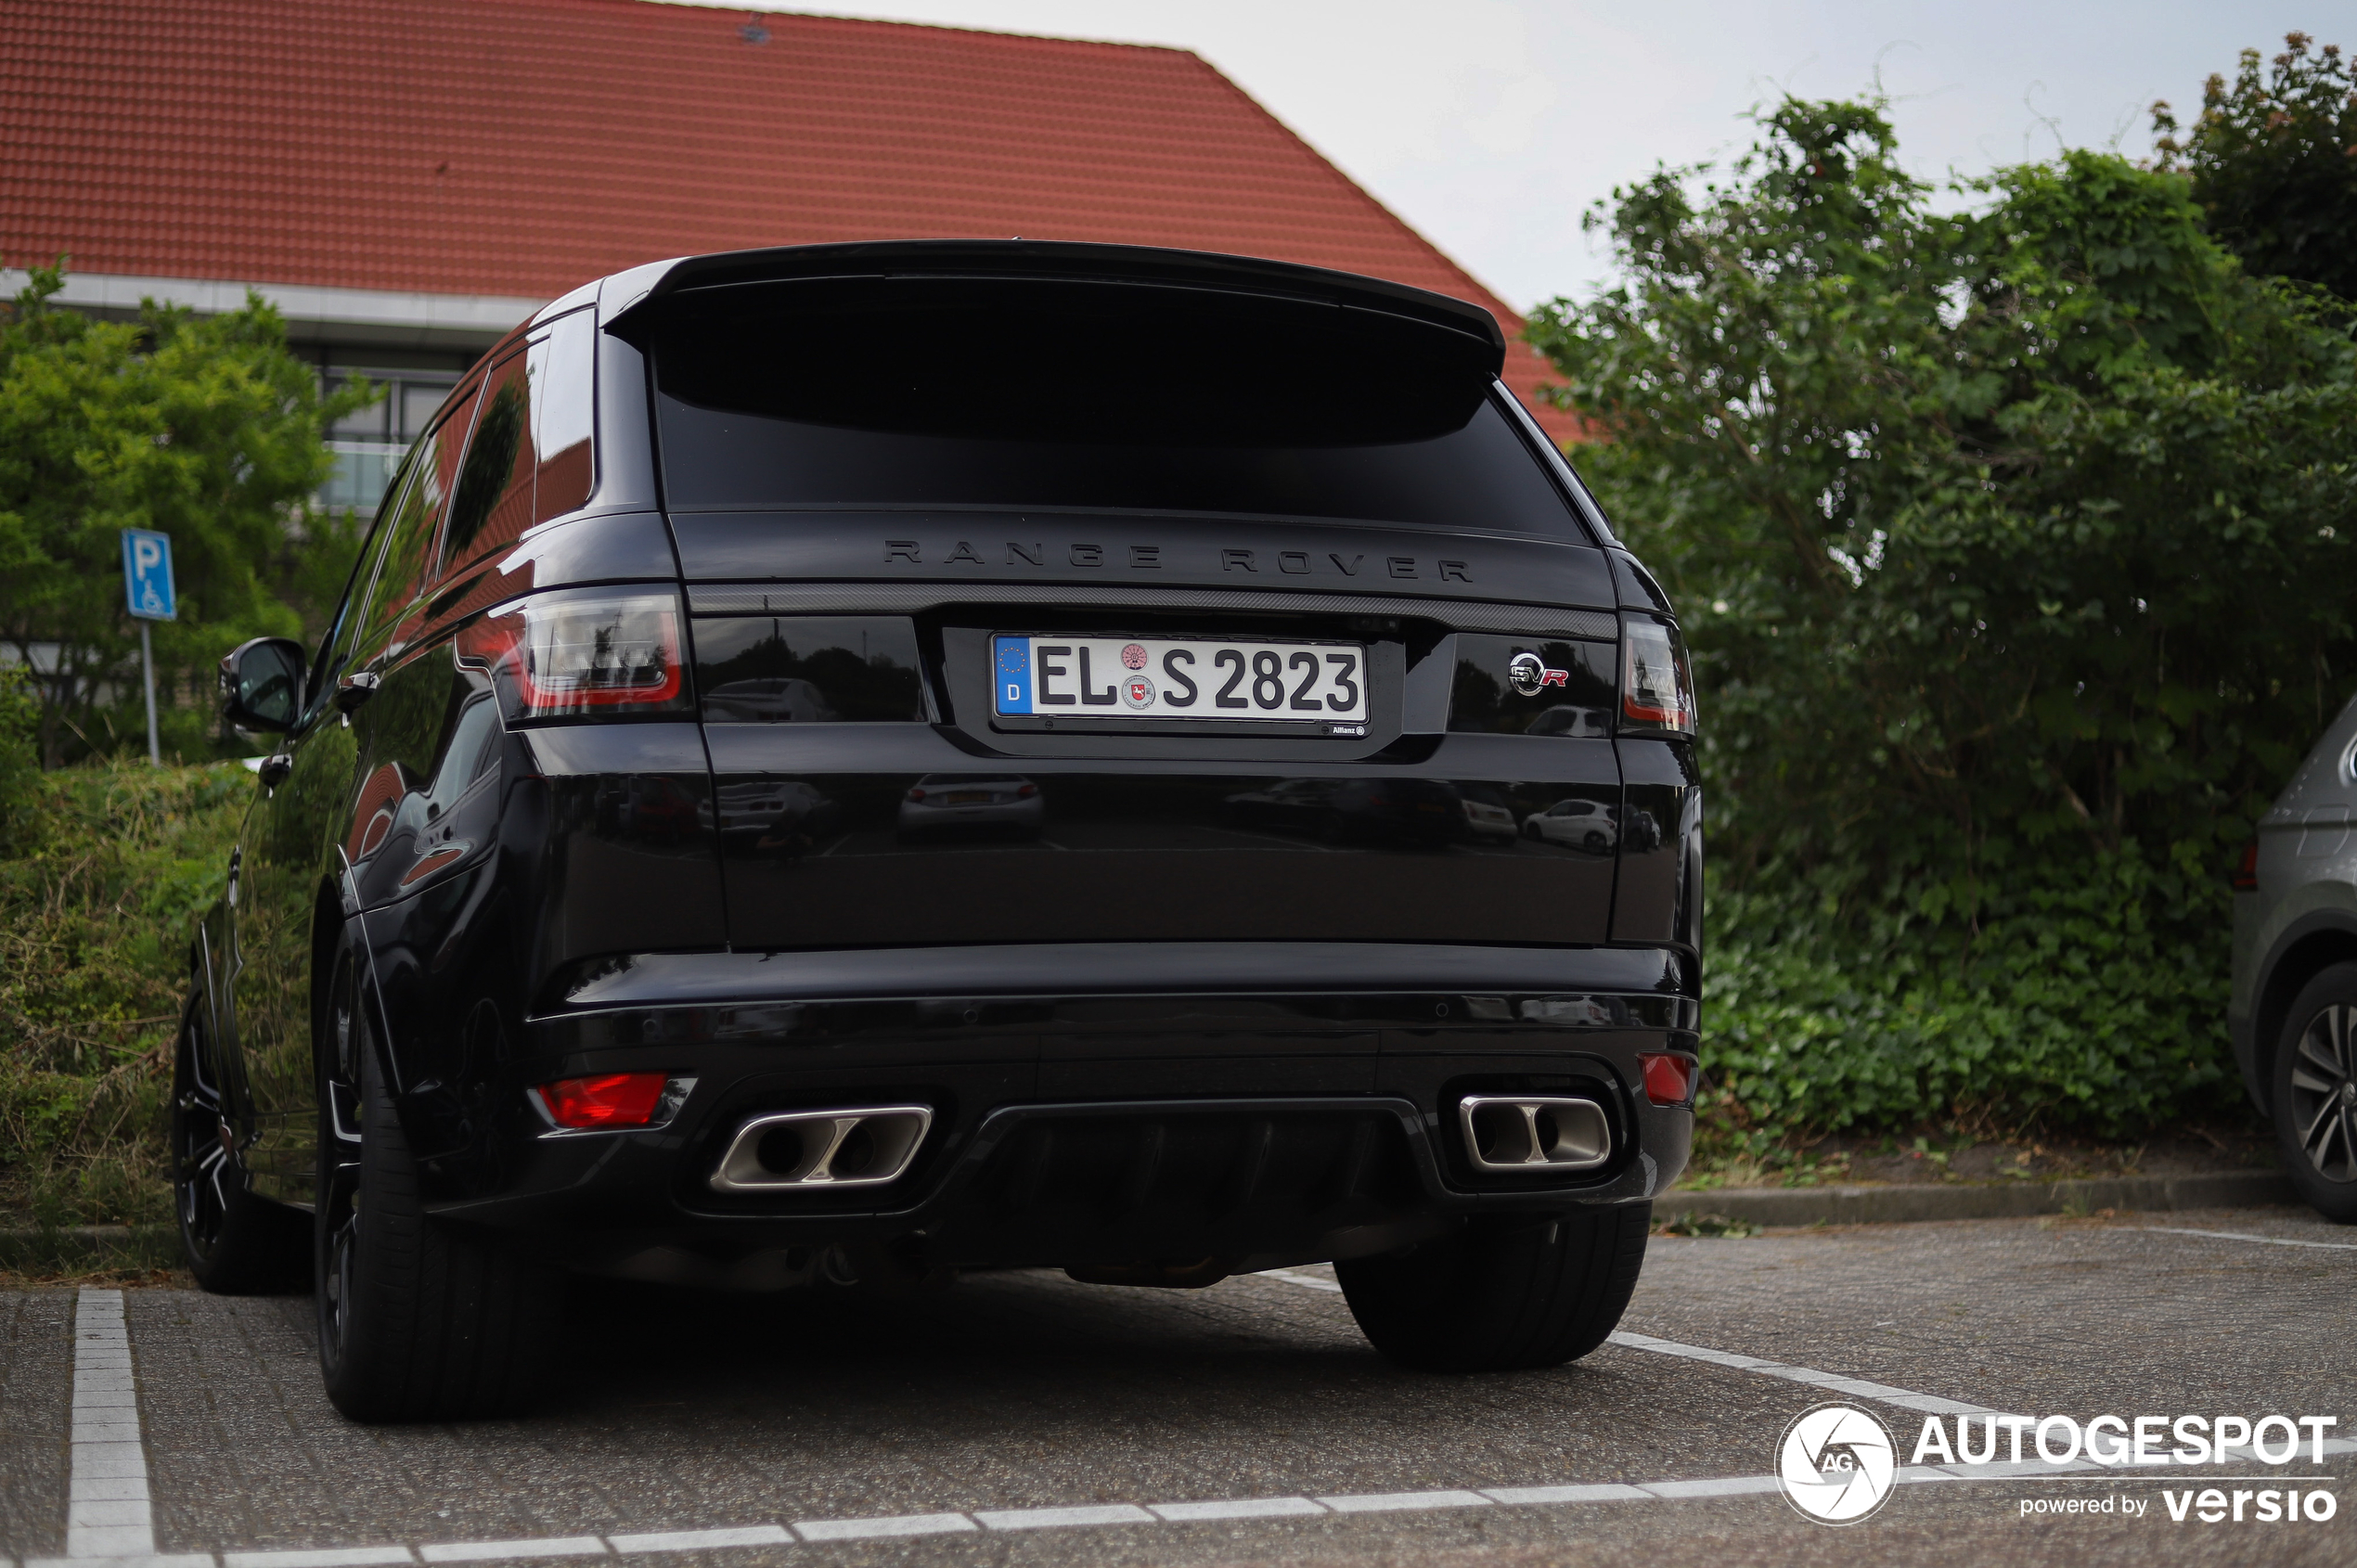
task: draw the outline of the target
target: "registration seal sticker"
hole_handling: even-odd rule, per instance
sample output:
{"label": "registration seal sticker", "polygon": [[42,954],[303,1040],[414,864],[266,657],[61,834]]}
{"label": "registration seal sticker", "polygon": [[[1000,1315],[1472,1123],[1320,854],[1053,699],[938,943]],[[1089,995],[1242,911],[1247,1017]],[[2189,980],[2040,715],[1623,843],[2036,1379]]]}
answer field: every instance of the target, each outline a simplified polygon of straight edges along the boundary
{"label": "registration seal sticker", "polygon": [[1126,668],[1135,671],[1144,669],[1149,656],[1142,646],[1133,643],[1124,647],[1121,651],[1121,659]]}
{"label": "registration seal sticker", "polygon": [[1133,675],[1121,682],[1121,693],[1124,702],[1132,709],[1144,710],[1153,706],[1156,691],[1154,684],[1150,678],[1141,675]]}

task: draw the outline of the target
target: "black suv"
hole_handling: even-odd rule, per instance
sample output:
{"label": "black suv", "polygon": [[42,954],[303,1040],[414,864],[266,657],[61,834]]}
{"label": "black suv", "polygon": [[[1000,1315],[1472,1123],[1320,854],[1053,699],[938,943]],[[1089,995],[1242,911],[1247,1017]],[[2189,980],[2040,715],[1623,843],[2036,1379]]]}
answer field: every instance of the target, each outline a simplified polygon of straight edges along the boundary
{"label": "black suv", "polygon": [[1450,1370],[1551,1366],[1599,1344],[1630,1296],[1655,1197],[1688,1159],[1698,1019],[1701,861],[1692,689],[1668,604],[1498,375],[1505,342],[1482,309],[1375,279],[1232,257],[1092,245],[946,241],[838,245],[696,257],[617,274],[557,301],[483,359],[406,456],[323,645],[251,641],[222,662],[228,722],[281,737],[199,937],[174,1099],[174,1182],[190,1267],[209,1290],[257,1289],[311,1257],[328,1392],[354,1418],[436,1418],[499,1408],[529,1387],[565,1269],[705,1286],[916,1285],[980,1266],[1048,1266],[1102,1284],[1200,1287],[1230,1274],[1329,1259],[1372,1343],[1403,1364]]}

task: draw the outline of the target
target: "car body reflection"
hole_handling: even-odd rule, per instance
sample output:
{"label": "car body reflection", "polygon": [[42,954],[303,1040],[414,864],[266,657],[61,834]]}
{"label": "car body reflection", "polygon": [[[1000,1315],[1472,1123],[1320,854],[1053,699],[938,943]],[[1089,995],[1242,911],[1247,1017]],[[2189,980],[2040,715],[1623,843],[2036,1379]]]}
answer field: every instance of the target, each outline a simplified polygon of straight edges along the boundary
{"label": "car body reflection", "polygon": [[1316,837],[1329,842],[1381,842],[1434,845],[1460,842],[1472,836],[1464,803],[1455,787],[1446,781],[1408,778],[1378,779],[1295,778],[1280,780],[1266,789],[1230,795],[1222,802],[1222,819],[1228,826]]}
{"label": "car body reflection", "polygon": [[1519,829],[1516,817],[1503,792],[1492,785],[1460,783],[1454,786],[1462,802],[1468,832],[1476,842],[1511,844],[1515,842]]}
{"label": "car body reflection", "polygon": [[997,836],[1027,839],[1038,836],[1045,821],[1045,804],[1037,785],[1027,778],[1006,774],[928,774],[917,779],[898,803],[896,835],[903,843],[931,838]]}
{"label": "car body reflection", "polygon": [[634,774],[609,778],[600,786],[595,804],[599,832],[608,837],[650,840],[677,840],[696,835],[703,825],[698,803],[676,779],[668,776]]}
{"label": "car body reflection", "polygon": [[1602,708],[1560,704],[1546,709],[1532,717],[1525,733],[1531,736],[1596,739],[1608,739],[1611,733],[1609,711]]}
{"label": "car body reflection", "polygon": [[1521,826],[1525,837],[1600,855],[1611,854],[1619,839],[1616,813],[1611,805],[1592,799],[1565,799],[1530,816]]}
{"label": "car body reflection", "polygon": [[824,691],[808,680],[792,677],[757,677],[732,681],[708,691],[703,697],[703,711],[707,721],[770,722],[829,722],[839,716]]}
{"label": "car body reflection", "polygon": [[722,786],[716,792],[717,823],[724,853],[775,855],[789,858],[806,854],[840,830],[842,812],[838,803],[808,782],[763,778]]}

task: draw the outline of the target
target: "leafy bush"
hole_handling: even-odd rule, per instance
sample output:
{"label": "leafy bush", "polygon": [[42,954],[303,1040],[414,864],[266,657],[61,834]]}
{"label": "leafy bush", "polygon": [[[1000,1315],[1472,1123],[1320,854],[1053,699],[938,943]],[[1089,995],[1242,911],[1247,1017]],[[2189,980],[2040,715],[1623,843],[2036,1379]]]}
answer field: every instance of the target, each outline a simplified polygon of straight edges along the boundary
{"label": "leafy bush", "polygon": [[1764,140],[1727,172],[1668,171],[1617,196],[1608,219],[1626,280],[1588,301],[1542,306],[1530,334],[1565,377],[1559,397],[1607,436],[1582,459],[1618,526],[1679,598],[1701,679],[1714,872],[1707,1043],[1730,1125],[1775,1130],[1974,1118],[2125,1130],[2221,1099],[2228,912],[2222,872],[2260,810],[2356,682],[2357,376],[2347,310],[2312,292],[2250,276],[2208,233],[2183,177],[2080,151],[1972,185],[1973,210],[1944,214],[1900,168],[1880,105],[1786,101],[1763,122]]}
{"label": "leafy bush", "polygon": [[0,1193],[43,1225],[157,1218],[165,1213],[163,1126],[174,1033],[186,991],[187,945],[196,916],[217,896],[230,845],[253,785],[238,764],[157,769],[142,762],[37,773],[20,761],[28,739],[0,734],[0,770],[19,752],[8,838],[0,842]]}
{"label": "leafy bush", "polygon": [[2201,112],[2183,133],[2168,102],[2156,103],[2152,112],[2162,167],[2185,171],[2211,228],[2254,272],[2301,279],[2357,302],[2357,161],[2348,150],[2357,144],[2357,71],[2334,44],[2312,54],[2310,36],[2294,32],[2263,75],[2259,49],[2243,50],[2234,80],[2213,73],[2204,85]]}

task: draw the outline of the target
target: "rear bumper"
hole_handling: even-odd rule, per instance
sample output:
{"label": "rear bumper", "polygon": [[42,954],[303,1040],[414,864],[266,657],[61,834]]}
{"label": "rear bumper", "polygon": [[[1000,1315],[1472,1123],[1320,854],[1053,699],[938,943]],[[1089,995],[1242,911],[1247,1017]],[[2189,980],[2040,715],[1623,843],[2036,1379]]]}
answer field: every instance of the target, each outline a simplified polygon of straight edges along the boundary
{"label": "rear bumper", "polygon": [[[528,1023],[466,1151],[439,1162],[436,1208],[448,1216],[514,1229],[571,1264],[647,1277],[722,1281],[782,1279],[821,1247],[884,1249],[908,1268],[998,1264],[1269,1266],[1386,1251],[1485,1215],[1541,1216],[1578,1206],[1649,1202],[1681,1172],[1692,1142],[1691,1109],[1651,1105],[1643,1094],[1640,1052],[1694,1049],[1698,1019],[1690,961],[1668,948],[1481,948],[1375,944],[1100,944],[815,953],[650,955],[617,961],[579,978]],[[723,1196],[706,1179],[727,1140],[749,1116],[774,1110],[917,1102],[934,1108],[934,1125],[913,1166],[892,1186],[856,1191]],[[1462,1094],[1496,1090],[1573,1093],[1602,1103],[1616,1130],[1612,1160],[1590,1174],[1499,1177],[1473,1172],[1449,1113]],[[680,1112],[663,1128],[556,1135],[522,1112],[522,1086],[565,1075],[658,1070],[697,1080]]]}

